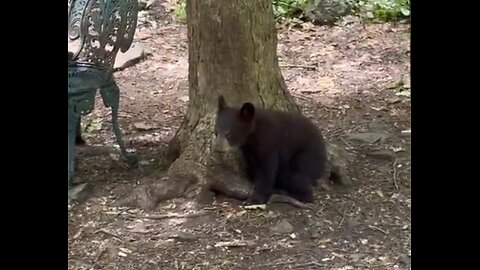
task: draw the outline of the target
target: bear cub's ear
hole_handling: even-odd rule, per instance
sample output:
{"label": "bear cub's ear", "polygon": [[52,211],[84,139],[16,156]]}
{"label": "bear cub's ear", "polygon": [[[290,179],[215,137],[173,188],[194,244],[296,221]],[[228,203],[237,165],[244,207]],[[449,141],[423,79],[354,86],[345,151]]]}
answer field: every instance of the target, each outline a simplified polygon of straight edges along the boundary
{"label": "bear cub's ear", "polygon": [[243,119],[245,121],[252,121],[255,115],[255,108],[253,104],[248,102],[244,103],[240,110],[240,115],[242,120]]}
{"label": "bear cub's ear", "polygon": [[227,105],[225,100],[223,96],[224,95],[220,95],[218,98],[218,105],[217,109],[218,111],[222,111]]}

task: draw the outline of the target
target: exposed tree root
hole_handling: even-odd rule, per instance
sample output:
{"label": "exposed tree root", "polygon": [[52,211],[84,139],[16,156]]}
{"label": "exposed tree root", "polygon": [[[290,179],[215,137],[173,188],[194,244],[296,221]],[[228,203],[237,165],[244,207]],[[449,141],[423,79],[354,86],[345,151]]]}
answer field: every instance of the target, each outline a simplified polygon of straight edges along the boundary
{"label": "exposed tree root", "polygon": [[[219,152],[212,148],[213,136],[213,118],[209,117],[199,121],[196,127],[190,134],[189,142],[184,144],[176,143],[174,139],[172,142],[186,147],[183,151],[173,150],[178,153],[182,153],[172,164],[166,176],[153,184],[139,186],[130,195],[116,203],[117,206],[139,207],[145,210],[153,210],[159,202],[182,196],[193,199],[197,198],[204,188],[220,194],[240,200],[248,199],[252,191],[252,184],[244,177],[238,157],[238,153],[232,152]],[[329,179],[325,179],[319,187],[330,190],[330,183],[347,187],[350,183],[344,173],[344,168],[347,162],[347,154],[335,145],[327,144],[328,158]],[[292,198],[282,195],[276,195],[271,198],[270,203],[275,202],[287,203],[299,208],[309,208],[308,206]]]}

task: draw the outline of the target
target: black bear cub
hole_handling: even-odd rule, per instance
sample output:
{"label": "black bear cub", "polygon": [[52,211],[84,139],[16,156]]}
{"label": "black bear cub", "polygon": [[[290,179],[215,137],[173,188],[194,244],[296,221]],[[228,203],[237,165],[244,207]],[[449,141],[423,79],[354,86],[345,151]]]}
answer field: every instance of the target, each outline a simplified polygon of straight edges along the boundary
{"label": "black bear cub", "polygon": [[326,169],[326,153],[325,142],[319,129],[308,119],[300,114],[257,108],[251,103],[244,103],[240,109],[228,106],[223,96],[219,96],[215,130],[215,135],[225,138],[230,146],[240,149],[246,165],[247,175],[254,185],[254,191],[251,197],[247,200],[246,204],[266,204],[274,191],[278,191],[305,203],[313,202],[313,187],[318,185],[317,181],[324,177]]}

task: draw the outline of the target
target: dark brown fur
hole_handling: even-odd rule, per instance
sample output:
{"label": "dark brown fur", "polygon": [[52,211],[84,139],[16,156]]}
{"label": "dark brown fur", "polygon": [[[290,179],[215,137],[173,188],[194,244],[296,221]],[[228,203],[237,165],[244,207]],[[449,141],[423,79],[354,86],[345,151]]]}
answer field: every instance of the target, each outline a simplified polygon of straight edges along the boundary
{"label": "dark brown fur", "polygon": [[247,204],[262,204],[268,201],[274,190],[278,190],[302,202],[313,202],[313,186],[318,186],[317,181],[324,176],[326,169],[326,152],[324,140],[320,131],[310,120],[300,114],[255,108],[251,103],[244,103],[240,109],[228,106],[221,95],[218,106],[216,126],[216,135],[225,137],[230,146],[239,148],[245,161],[247,169],[247,174],[255,187],[254,194],[248,199]]}

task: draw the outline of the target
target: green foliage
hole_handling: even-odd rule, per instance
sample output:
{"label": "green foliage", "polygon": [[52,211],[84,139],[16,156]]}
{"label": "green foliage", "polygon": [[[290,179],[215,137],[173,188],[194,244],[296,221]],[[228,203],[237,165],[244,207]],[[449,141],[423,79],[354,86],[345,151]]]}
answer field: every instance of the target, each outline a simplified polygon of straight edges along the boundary
{"label": "green foliage", "polygon": [[[357,13],[362,17],[371,20],[376,20],[389,21],[404,18],[410,16],[410,0],[359,0],[356,9]],[[276,19],[286,21],[295,24],[300,24],[309,2],[309,0],[272,0],[274,14]],[[175,6],[173,13],[174,18],[179,21],[186,22],[186,0],[179,0]]]}
{"label": "green foliage", "polygon": [[183,22],[186,22],[186,0],[179,0],[175,6],[173,13],[175,20]]}
{"label": "green foliage", "polygon": [[300,17],[304,13],[306,9],[308,4],[308,0],[272,0],[274,14],[276,18],[286,19]]}
{"label": "green foliage", "polygon": [[[395,20],[411,16],[410,15],[410,0],[359,0],[356,9],[359,15],[363,17],[371,20],[375,19],[385,21]],[[293,23],[299,23],[298,20],[302,18],[307,8],[308,4],[311,0],[272,0],[274,14],[277,19],[288,21],[294,20]]]}
{"label": "green foliage", "polygon": [[[297,17],[301,17],[305,11],[309,0],[272,0],[273,6],[273,10],[276,18],[279,19],[290,20],[294,20],[294,22],[300,23]],[[178,21],[186,22],[186,0],[179,0],[175,6],[173,13],[174,18]]]}
{"label": "green foliage", "polygon": [[362,0],[358,2],[357,10],[360,16],[366,18],[370,20],[377,20],[388,21],[395,20],[411,16],[410,15],[410,0]]}

